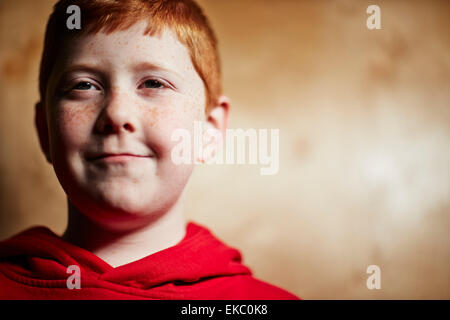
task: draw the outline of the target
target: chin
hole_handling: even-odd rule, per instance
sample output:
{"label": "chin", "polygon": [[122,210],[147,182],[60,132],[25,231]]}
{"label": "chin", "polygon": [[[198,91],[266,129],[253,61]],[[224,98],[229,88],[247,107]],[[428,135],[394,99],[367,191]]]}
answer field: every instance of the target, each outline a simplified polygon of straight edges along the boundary
{"label": "chin", "polygon": [[135,204],[127,203],[121,203],[117,204],[105,203],[101,204],[97,203],[94,205],[98,208],[90,212],[89,216],[93,221],[107,229],[118,231],[126,231],[144,226],[162,216],[162,212],[153,208],[147,208]]}
{"label": "chin", "polygon": [[94,203],[103,214],[111,215],[119,218],[123,217],[125,219],[136,219],[160,215],[163,212],[170,208],[176,199],[176,197],[172,198],[167,196],[169,194],[165,192],[155,192],[154,188],[138,186],[129,187],[124,186],[123,188],[119,188],[106,190],[101,190],[95,197]]}
{"label": "chin", "polygon": [[[107,212],[111,212],[116,215],[129,216],[140,216],[145,215],[144,212],[148,212],[149,205],[143,202],[144,196],[137,193],[129,192],[122,192],[118,194],[102,194],[97,204],[101,208],[100,210]],[[146,202],[150,202],[152,195],[146,195]]]}

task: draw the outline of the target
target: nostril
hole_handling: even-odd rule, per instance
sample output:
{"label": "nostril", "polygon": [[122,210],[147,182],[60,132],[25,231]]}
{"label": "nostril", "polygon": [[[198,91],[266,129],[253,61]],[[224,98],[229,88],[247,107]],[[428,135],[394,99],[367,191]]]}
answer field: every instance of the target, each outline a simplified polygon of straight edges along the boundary
{"label": "nostril", "polygon": [[113,127],[112,125],[108,123],[109,124],[105,124],[104,129],[105,132],[111,132],[113,131]]}
{"label": "nostril", "polygon": [[132,129],[131,125],[127,123],[125,125],[124,123],[124,128],[127,130],[131,131]]}

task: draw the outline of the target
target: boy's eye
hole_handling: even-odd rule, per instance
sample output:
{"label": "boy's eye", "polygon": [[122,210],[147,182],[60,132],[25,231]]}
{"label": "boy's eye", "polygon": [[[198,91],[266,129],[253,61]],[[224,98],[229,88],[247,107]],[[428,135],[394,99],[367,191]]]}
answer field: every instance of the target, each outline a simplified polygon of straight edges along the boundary
{"label": "boy's eye", "polygon": [[85,81],[83,81],[78,83],[71,89],[76,90],[93,90],[91,89],[97,90],[96,85],[95,87],[92,83]]}
{"label": "boy's eye", "polygon": [[159,81],[158,80],[150,79],[151,80],[146,80],[143,84],[144,87],[147,88],[161,88],[165,86]]}

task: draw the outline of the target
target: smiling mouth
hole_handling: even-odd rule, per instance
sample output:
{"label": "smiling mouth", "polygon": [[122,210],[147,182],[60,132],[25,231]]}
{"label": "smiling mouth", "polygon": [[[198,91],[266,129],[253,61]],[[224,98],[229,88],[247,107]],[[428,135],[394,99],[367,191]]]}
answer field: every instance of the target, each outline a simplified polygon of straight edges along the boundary
{"label": "smiling mouth", "polygon": [[151,158],[153,157],[149,155],[143,156],[145,155],[138,155],[126,153],[123,153],[119,154],[104,154],[97,156],[88,158],[88,160],[94,161],[98,160],[111,161],[120,161],[136,159],[143,158]]}

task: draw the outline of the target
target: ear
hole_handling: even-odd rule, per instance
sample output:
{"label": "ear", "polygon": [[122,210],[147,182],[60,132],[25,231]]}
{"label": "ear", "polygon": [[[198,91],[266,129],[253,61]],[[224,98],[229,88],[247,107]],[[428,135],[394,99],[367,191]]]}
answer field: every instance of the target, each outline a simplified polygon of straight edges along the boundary
{"label": "ear", "polygon": [[52,164],[49,145],[49,140],[47,120],[44,106],[42,102],[38,102],[35,106],[35,125],[39,139],[41,149],[49,163]]}
{"label": "ear", "polygon": [[206,149],[215,150],[210,153],[205,153],[197,160],[201,163],[209,162],[214,160],[214,156],[218,150],[221,150],[223,146],[223,143],[228,125],[230,109],[230,101],[228,97],[224,96],[220,96],[217,101],[216,105],[212,108],[206,116],[205,122],[206,129],[203,134],[203,145],[206,146]]}
{"label": "ear", "polygon": [[220,96],[217,101],[216,106],[213,107],[206,116],[206,121],[207,129],[211,128],[216,130],[220,132],[224,138],[225,137],[225,133],[228,126],[230,110],[230,105],[231,103],[229,98],[225,96]]}

